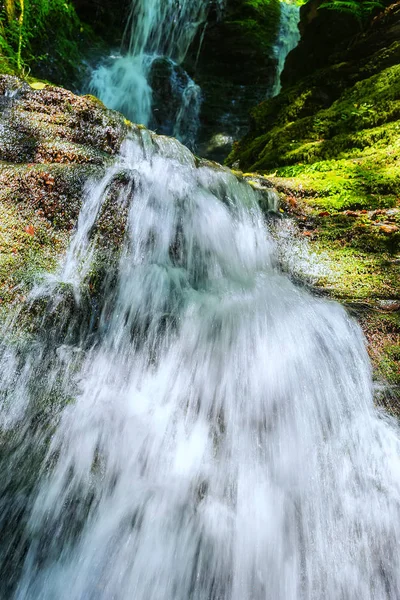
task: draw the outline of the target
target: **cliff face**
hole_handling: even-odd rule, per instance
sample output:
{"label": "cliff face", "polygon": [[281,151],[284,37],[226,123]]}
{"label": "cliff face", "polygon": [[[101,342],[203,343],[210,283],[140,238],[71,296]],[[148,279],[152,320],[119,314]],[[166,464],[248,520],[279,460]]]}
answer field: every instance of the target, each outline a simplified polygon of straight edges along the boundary
{"label": "cliff face", "polygon": [[288,56],[285,65],[281,80],[284,88],[294,84],[320,69],[338,61],[335,56],[339,50],[346,52],[354,39],[361,31],[361,27],[356,17],[345,13],[340,13],[320,8],[324,0],[311,0],[300,8],[300,21],[299,26],[301,37],[299,44]]}
{"label": "cliff face", "polygon": [[[292,52],[284,79],[285,88],[278,97],[260,104],[251,113],[251,129],[248,135],[238,143],[228,162],[232,164],[238,161],[242,168],[267,171],[272,169],[296,166],[300,171],[310,165],[325,161],[340,160],[345,162],[335,166],[338,171],[349,169],[345,176],[352,174],[355,179],[354,195],[361,203],[371,202],[371,174],[366,187],[363,183],[363,168],[370,170],[375,160],[377,178],[381,177],[384,166],[388,183],[386,191],[376,180],[381,195],[398,193],[396,141],[400,115],[399,97],[400,93],[400,4],[394,3],[383,14],[374,19],[370,27],[363,33],[359,33],[346,41],[346,51],[343,39],[325,60],[324,66],[303,77],[298,74],[305,61],[305,43]],[[374,147],[375,156],[371,164],[371,151]],[[354,173],[354,160],[357,160],[358,170]],[[303,36],[305,40],[308,36],[306,27]],[[387,155],[388,146],[395,148]],[[309,26],[314,30],[314,20]]]}
{"label": "cliff face", "polygon": [[[392,3],[383,11],[371,16],[369,24],[362,26],[359,20],[352,14],[335,12],[320,8],[323,0],[311,0],[301,7],[301,18],[300,25],[301,39],[299,45],[288,56],[282,76],[282,82],[285,88],[291,86],[320,69],[325,68],[345,62],[350,64],[355,74],[357,74],[357,61],[364,61],[380,51],[390,48],[392,44],[400,40],[400,34],[399,15],[400,7],[398,2]],[[394,64],[393,59],[389,59],[387,66]]]}

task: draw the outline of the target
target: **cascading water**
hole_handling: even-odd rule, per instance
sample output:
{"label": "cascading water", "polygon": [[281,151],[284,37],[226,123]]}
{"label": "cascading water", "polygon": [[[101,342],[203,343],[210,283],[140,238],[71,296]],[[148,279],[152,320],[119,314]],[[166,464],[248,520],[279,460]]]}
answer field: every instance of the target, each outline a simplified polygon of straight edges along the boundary
{"label": "cascading water", "polygon": [[[0,551],[1,597],[20,600],[296,600],[396,600],[400,593],[400,462],[399,431],[396,423],[373,408],[370,368],[360,329],[337,304],[312,297],[279,272],[273,244],[257,204],[257,192],[226,171],[199,163],[180,143],[137,130],[126,142],[121,157],[101,182],[88,188],[76,232],[59,272],[38,284],[27,301],[31,307],[30,338],[19,339],[20,314],[4,333],[1,355]],[[104,277],[96,237],[104,209],[111,196],[126,233],[110,253]]]}
{"label": "cascading water", "polygon": [[275,56],[277,60],[277,69],[274,84],[271,91],[271,97],[277,96],[281,90],[281,83],[280,79],[284,68],[286,59],[288,55],[298,44],[300,40],[300,32],[298,27],[300,19],[300,7],[293,2],[281,1],[280,6],[281,14],[278,38],[273,50]]}
{"label": "cascading water", "polygon": [[[180,66],[183,61],[200,25],[205,21],[209,2],[205,0],[185,0],[178,2],[174,0],[139,0],[133,2],[127,30],[128,40],[127,52],[110,56],[107,60],[93,71],[91,79],[91,88],[108,107],[119,110],[134,122],[152,125],[153,90],[150,81],[152,77],[152,68],[155,60],[165,59],[167,66],[173,66],[172,71],[183,71],[186,82],[180,93],[180,106],[171,109],[173,124],[170,133],[181,133],[179,123],[183,120],[197,123],[202,91],[183,70]],[[193,145],[196,132],[192,129],[189,137],[187,131],[183,132],[180,140],[189,145]],[[169,101],[167,94],[163,99],[164,106]],[[174,94],[175,89],[169,92]]]}

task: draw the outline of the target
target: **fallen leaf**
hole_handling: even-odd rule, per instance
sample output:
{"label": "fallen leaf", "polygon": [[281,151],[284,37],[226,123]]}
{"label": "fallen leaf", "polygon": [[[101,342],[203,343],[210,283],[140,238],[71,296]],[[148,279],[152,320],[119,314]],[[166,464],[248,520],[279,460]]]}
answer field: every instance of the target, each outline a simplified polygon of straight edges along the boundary
{"label": "fallen leaf", "polygon": [[387,235],[390,235],[399,231],[399,227],[398,227],[395,225],[384,224],[379,226],[381,231]]}
{"label": "fallen leaf", "polygon": [[32,89],[36,90],[40,90],[44,89],[47,85],[46,83],[39,81],[37,81],[29,84]]}

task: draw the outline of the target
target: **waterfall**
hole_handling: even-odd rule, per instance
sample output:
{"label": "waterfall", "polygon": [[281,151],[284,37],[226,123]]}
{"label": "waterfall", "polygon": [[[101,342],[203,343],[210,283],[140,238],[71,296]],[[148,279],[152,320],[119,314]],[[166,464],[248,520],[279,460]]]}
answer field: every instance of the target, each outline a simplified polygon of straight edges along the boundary
{"label": "waterfall", "polygon": [[278,95],[281,90],[281,84],[280,80],[285,64],[286,59],[288,55],[298,44],[300,40],[300,34],[298,26],[300,18],[300,8],[297,4],[287,1],[280,1],[280,8],[281,12],[278,38],[274,47],[273,53],[277,60],[277,69],[274,82],[271,93],[271,97]]}
{"label": "waterfall", "polygon": [[[180,96],[180,106],[171,108],[172,129],[166,133],[180,132],[178,121],[183,119],[182,113],[187,109],[183,118],[197,123],[201,97],[201,90],[180,67],[196,34],[199,27],[206,19],[209,0],[182,0],[178,3],[174,0],[133,0],[126,32],[126,51],[112,55],[92,72],[90,87],[108,107],[121,111],[132,121],[153,126],[153,87],[150,81],[152,77],[152,69],[155,60],[164,59],[169,66],[173,65],[173,71],[183,71],[186,81]],[[183,134],[180,141],[193,146],[196,132],[192,128],[191,135]],[[169,96],[167,92],[162,99],[163,106],[169,103]],[[187,101],[187,96],[196,97],[189,105]],[[195,107],[198,113],[192,113]]]}
{"label": "waterfall", "polygon": [[88,184],[76,231],[56,274],[41,277],[22,309],[3,332],[0,356],[1,423],[0,484],[0,597],[27,600],[393,600],[400,596],[400,453],[398,424],[373,406],[371,371],[361,330],[340,305],[313,297],[280,272],[275,245],[258,206],[259,193],[224,169],[196,159],[178,143],[137,128],[126,141],[120,156],[101,181]]}

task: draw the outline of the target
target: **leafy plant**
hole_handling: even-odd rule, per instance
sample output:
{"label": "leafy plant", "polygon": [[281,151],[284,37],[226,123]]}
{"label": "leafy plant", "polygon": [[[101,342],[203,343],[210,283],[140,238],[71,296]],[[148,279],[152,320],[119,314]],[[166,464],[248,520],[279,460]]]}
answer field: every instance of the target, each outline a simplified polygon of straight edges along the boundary
{"label": "leafy plant", "polygon": [[368,18],[375,10],[384,8],[384,3],[378,0],[327,0],[319,7],[323,9],[331,10],[354,15],[353,16],[361,23],[365,22]]}
{"label": "leafy plant", "polygon": [[87,31],[80,21],[70,0],[4,0],[0,2],[0,59],[2,55],[19,75],[46,63],[47,71],[72,71],[80,59],[80,51],[79,44],[83,34]]}

